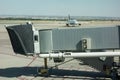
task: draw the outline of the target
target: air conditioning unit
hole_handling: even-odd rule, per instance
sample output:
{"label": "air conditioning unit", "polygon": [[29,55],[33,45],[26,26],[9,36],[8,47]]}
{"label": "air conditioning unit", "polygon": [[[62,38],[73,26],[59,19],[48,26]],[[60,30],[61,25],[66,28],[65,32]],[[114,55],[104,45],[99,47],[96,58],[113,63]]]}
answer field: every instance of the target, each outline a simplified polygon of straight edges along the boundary
{"label": "air conditioning unit", "polygon": [[87,50],[91,49],[91,39],[89,38],[84,38],[81,40],[82,50]]}

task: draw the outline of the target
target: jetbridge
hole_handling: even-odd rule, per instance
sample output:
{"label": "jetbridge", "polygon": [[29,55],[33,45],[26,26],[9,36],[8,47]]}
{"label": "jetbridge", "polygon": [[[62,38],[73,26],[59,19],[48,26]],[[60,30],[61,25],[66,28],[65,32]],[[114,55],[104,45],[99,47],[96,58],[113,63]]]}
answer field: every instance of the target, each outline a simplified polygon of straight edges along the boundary
{"label": "jetbridge", "polygon": [[43,29],[37,30],[33,29],[32,25],[30,24],[27,24],[23,25],[18,25],[6,27],[7,30],[9,34],[14,51],[16,53],[27,55],[32,54],[40,53],[45,54],[43,53],[66,52],[80,52],[89,51],[104,50],[102,51],[109,50],[120,49],[120,26],[106,27],[102,27],[78,28],[65,28],[59,29],[61,28],[47,29]]}
{"label": "jetbridge", "polygon": [[[35,30],[32,24],[24,24],[22,25],[6,26],[6,28],[10,37],[10,38],[14,52],[18,54],[27,55],[39,55],[39,57],[44,58],[45,58],[45,67],[47,68],[46,61],[47,60],[46,58],[53,58],[55,62],[59,62],[64,61],[64,58],[82,58],[80,59],[84,61],[83,62],[87,63],[91,66],[92,66],[101,71],[109,71],[109,73],[111,73],[110,71],[112,70],[115,56],[116,57],[118,57],[120,56],[120,52],[117,52],[115,51],[120,49],[120,26],[107,26],[93,27],[83,28],[85,27],[79,28],[81,27],[63,28],[44,29],[41,29]],[[91,58],[94,59],[93,63],[95,63],[91,65],[91,61],[90,63]],[[120,66],[118,65],[117,64],[113,66]],[[96,62],[97,60],[98,64],[97,65]],[[106,52],[109,51],[111,52]],[[98,66],[99,65],[101,66]]]}

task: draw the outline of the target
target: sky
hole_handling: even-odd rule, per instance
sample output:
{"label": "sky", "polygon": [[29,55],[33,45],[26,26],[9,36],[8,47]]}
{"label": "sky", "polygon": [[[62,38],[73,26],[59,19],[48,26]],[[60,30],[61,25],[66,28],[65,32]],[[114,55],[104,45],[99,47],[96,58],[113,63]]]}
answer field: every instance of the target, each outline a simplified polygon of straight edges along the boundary
{"label": "sky", "polygon": [[120,0],[0,0],[0,15],[43,15],[60,16],[67,16],[69,14],[73,16],[95,16],[112,17],[120,17]]}

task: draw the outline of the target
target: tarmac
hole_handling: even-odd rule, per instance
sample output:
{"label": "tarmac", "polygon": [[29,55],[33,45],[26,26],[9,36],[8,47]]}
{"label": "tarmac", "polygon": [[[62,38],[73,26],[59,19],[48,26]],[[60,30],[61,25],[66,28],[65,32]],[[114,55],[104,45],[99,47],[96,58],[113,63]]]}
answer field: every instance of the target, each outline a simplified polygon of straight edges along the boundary
{"label": "tarmac", "polygon": [[[0,80],[92,80],[112,80],[109,78],[105,78],[104,75],[97,70],[87,65],[82,63],[81,61],[74,59],[69,58],[64,61],[70,61],[66,63],[55,63],[52,61],[54,60],[48,59],[49,75],[45,76],[41,75],[38,75],[38,69],[42,68],[44,65],[44,60],[41,58],[34,56],[25,56],[17,54],[14,53],[12,48],[8,34],[4,26],[4,25],[8,24],[7,25],[19,24],[19,22],[17,23],[9,23],[3,22],[5,23],[0,23]],[[60,23],[52,24],[53,23],[45,24],[41,24],[37,23],[34,25],[36,28],[44,28],[42,26],[47,26],[47,28],[50,24],[52,27],[56,27],[58,25],[62,27],[64,26],[63,22],[58,22]],[[59,66],[55,67],[55,65],[59,65]],[[40,27],[36,27],[36,26],[41,26]],[[60,65],[58,64],[62,64]]]}

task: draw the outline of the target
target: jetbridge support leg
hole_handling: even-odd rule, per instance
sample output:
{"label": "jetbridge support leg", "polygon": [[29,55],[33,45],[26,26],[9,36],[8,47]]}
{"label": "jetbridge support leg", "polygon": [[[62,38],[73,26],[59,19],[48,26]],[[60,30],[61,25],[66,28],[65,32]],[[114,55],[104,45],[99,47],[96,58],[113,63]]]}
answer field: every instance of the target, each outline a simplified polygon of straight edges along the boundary
{"label": "jetbridge support leg", "polygon": [[48,68],[47,63],[47,58],[44,58],[44,66],[46,70]]}
{"label": "jetbridge support leg", "polygon": [[44,67],[39,70],[39,74],[44,76],[48,76],[49,72],[48,74],[48,67],[47,62],[47,58],[44,58]]}

